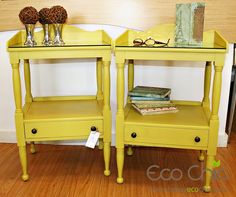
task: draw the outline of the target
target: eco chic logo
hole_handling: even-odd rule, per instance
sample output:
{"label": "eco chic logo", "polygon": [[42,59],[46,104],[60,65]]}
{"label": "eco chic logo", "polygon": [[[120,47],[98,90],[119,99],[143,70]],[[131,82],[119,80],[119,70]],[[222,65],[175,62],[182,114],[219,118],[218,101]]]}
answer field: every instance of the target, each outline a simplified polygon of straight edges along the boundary
{"label": "eco chic logo", "polygon": [[[177,181],[181,180],[183,178],[183,174],[182,170],[178,168],[170,169],[168,168],[160,169],[160,166],[156,165],[152,165],[147,169],[146,174],[149,179],[153,181],[163,180],[168,181],[172,180]],[[216,169],[218,170],[203,169],[203,167],[198,165],[193,165],[188,168],[187,175],[189,179],[195,181],[202,180],[205,173],[205,172],[209,171],[208,172],[212,173],[212,179],[219,179],[225,178],[227,177],[223,169],[221,168]],[[200,175],[197,176],[193,176],[192,173],[193,170],[199,170],[200,167],[201,171]],[[212,165],[213,165],[214,168],[220,167],[220,160],[218,161],[213,161]]]}

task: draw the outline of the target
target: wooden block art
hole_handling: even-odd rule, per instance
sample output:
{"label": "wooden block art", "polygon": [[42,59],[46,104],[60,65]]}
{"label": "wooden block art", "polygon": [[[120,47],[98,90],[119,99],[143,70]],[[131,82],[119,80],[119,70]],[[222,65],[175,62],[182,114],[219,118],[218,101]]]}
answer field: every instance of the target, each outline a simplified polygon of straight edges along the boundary
{"label": "wooden block art", "polygon": [[204,23],[204,19],[205,3],[191,3],[187,4],[177,4],[176,7],[176,26],[175,39],[175,43],[178,45],[196,45],[198,46],[202,44],[203,36]]}

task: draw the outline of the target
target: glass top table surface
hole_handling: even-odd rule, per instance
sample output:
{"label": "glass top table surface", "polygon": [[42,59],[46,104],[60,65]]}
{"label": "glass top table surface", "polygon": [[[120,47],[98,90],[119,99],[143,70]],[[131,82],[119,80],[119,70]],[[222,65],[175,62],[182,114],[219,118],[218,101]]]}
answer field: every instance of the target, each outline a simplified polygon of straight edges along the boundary
{"label": "glass top table surface", "polygon": [[212,43],[204,43],[201,45],[183,45],[172,43],[170,43],[166,46],[160,46],[156,45],[152,46],[144,46],[146,45],[140,46],[134,46],[133,44],[129,44],[125,43],[123,44],[118,44],[114,47],[120,47],[118,48],[124,47],[133,48],[137,49],[138,48],[146,49],[144,48],[152,49],[150,48],[157,49],[226,49],[226,47],[218,44]]}
{"label": "glass top table surface", "polygon": [[70,43],[68,42],[63,45],[52,45],[46,46],[40,43],[36,43],[38,44],[34,46],[27,46],[23,44],[25,43],[20,43],[8,46],[8,48],[33,48],[31,49],[36,48],[51,48],[49,47],[55,48],[60,47],[58,48],[65,47],[92,47],[107,46],[111,46],[111,44],[106,43],[102,42],[98,43],[99,42],[95,42],[87,43],[89,42],[84,43],[78,42],[79,43],[74,42],[76,43]]}

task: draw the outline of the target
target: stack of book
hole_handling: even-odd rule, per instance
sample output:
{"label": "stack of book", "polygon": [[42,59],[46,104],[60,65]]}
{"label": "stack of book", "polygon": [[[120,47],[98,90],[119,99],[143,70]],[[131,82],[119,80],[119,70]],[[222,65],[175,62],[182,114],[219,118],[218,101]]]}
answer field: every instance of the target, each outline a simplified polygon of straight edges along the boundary
{"label": "stack of book", "polygon": [[132,105],[140,114],[145,115],[161,114],[166,113],[173,113],[178,111],[177,106],[176,108],[175,104],[171,103],[170,98],[171,89],[169,88],[155,87],[141,86],[137,86],[130,91],[129,90],[129,94],[131,101]]}

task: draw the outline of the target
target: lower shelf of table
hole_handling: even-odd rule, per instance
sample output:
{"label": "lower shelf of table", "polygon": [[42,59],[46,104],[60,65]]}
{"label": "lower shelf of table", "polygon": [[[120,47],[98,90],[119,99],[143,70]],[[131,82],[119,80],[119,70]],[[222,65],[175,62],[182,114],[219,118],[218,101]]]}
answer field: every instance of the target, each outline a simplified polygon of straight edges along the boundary
{"label": "lower shelf of table", "polygon": [[103,125],[102,102],[98,102],[97,100],[84,100],[78,101],[72,100],[74,101],[40,101],[34,102],[25,105],[24,120],[25,137],[27,141],[37,141],[58,140],[81,139],[86,139],[91,131],[91,127],[94,126],[101,132],[101,138],[103,135]]}
{"label": "lower shelf of table", "polygon": [[[172,147],[175,148],[203,149],[206,149],[208,145],[209,121],[204,108],[200,105],[177,105],[179,112],[175,113],[142,116],[128,103],[125,109],[124,136],[124,143],[126,144],[148,146]],[[200,142],[196,142],[197,138],[200,138]]]}

